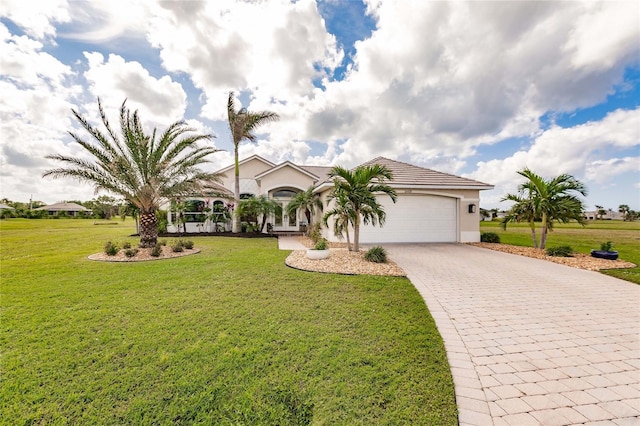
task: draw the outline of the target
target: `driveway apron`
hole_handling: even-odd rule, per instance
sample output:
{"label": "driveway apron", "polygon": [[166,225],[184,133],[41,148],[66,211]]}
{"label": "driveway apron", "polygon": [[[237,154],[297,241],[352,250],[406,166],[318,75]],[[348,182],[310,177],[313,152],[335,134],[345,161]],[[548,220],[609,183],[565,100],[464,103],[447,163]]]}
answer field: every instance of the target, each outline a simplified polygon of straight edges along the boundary
{"label": "driveway apron", "polygon": [[393,260],[407,272],[408,277],[423,297],[443,338],[453,377],[460,425],[540,425],[599,424],[640,425],[640,286],[595,272],[582,270],[540,260],[459,244],[391,244],[385,246]]}

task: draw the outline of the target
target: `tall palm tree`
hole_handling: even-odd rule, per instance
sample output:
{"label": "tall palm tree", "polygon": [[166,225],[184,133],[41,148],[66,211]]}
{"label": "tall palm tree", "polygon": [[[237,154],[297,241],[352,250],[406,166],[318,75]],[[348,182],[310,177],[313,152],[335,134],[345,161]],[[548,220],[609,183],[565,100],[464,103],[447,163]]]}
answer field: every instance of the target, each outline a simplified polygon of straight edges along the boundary
{"label": "tall palm tree", "polygon": [[119,195],[140,210],[140,247],[155,247],[158,233],[156,212],[164,201],[179,196],[186,196],[205,189],[219,180],[218,174],[202,172],[197,166],[209,162],[206,157],[218,151],[215,147],[199,147],[199,141],[211,139],[211,135],[196,134],[183,120],[173,123],[159,136],[155,128],[150,135],[145,133],[137,111],[132,113],[126,106],[126,99],[120,107],[120,136],[112,128],[98,98],[98,105],[102,123],[106,129],[106,133],[93,126],[75,110],[71,112],[91,137],[88,141],[73,132],[69,132],[73,139],[94,158],[88,159],[57,154],[46,156],[69,166],[46,171],[43,176],[50,176],[54,178],[69,177],[94,184],[96,192],[103,190]]}
{"label": "tall palm tree", "polygon": [[313,194],[314,187],[310,186],[307,190],[297,193],[291,200],[287,206],[286,210],[288,215],[291,216],[296,215],[296,213],[299,209],[303,209],[307,220],[307,225],[309,230],[311,229],[313,213],[314,215],[317,208],[320,212],[324,209],[322,203],[318,194]]}
{"label": "tall palm tree", "polygon": [[535,235],[535,221],[541,221],[540,249],[545,249],[548,231],[553,231],[553,222],[561,222],[565,223],[574,220],[583,225],[587,224],[584,218],[584,203],[577,195],[587,196],[586,186],[569,174],[563,174],[548,180],[536,174],[526,167],[525,169],[517,172],[528,180],[518,186],[518,194],[507,194],[502,200],[510,200],[516,202],[511,211],[503,220],[502,224],[506,229],[506,223],[512,221],[527,220],[532,228],[532,234],[534,241],[534,247],[538,247]]}
{"label": "tall palm tree", "polygon": [[376,225],[378,223],[382,226],[385,221],[386,215],[375,194],[380,193],[386,193],[395,204],[397,197],[395,190],[383,182],[392,179],[392,173],[386,166],[375,164],[359,166],[352,171],[339,166],[333,167],[329,174],[334,183],[333,195],[345,197],[350,208],[353,212],[354,242],[353,251],[359,251],[359,232],[361,223]]}
{"label": "tall palm tree", "polygon": [[[234,203],[236,207],[240,204],[239,173],[239,162],[238,151],[240,142],[246,139],[253,142],[256,140],[255,130],[262,125],[279,119],[279,115],[273,112],[267,111],[263,111],[253,112],[243,108],[237,111],[235,106],[234,93],[229,91],[227,107],[229,125],[234,145],[235,169]],[[232,225],[232,232],[236,233],[240,232],[240,218],[238,214],[234,214]]]}

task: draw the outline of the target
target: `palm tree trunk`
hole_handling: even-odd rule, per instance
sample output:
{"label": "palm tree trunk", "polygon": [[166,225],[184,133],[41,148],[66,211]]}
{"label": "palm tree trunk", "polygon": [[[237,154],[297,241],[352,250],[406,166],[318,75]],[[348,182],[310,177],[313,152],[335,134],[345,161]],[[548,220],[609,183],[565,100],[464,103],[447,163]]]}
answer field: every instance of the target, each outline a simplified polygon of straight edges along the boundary
{"label": "palm tree trunk", "polygon": [[356,211],[355,214],[356,216],[354,222],[354,250],[352,251],[358,252],[359,250],[359,231],[360,219],[360,215],[359,211]]}
{"label": "palm tree trunk", "polygon": [[348,226],[349,226],[347,221],[347,225],[345,229],[347,242],[347,247],[348,251],[352,251],[351,246],[349,233]]}
{"label": "palm tree trunk", "polygon": [[533,245],[534,248],[538,248],[538,243],[535,228],[535,222],[531,220],[530,225],[531,233],[532,237]]}
{"label": "palm tree trunk", "polygon": [[238,148],[238,143],[235,146],[235,173],[234,196],[234,209],[232,223],[232,233],[240,233],[240,218],[237,213],[237,209],[240,203],[239,167]]}
{"label": "palm tree trunk", "polygon": [[154,211],[149,212],[145,212],[141,213],[140,218],[140,248],[150,248],[154,247],[157,243],[158,232],[157,227],[157,220],[156,215]]}
{"label": "palm tree trunk", "polygon": [[546,247],[547,233],[548,232],[547,217],[546,213],[543,213],[542,217],[541,238],[540,248],[543,249],[547,248]]}

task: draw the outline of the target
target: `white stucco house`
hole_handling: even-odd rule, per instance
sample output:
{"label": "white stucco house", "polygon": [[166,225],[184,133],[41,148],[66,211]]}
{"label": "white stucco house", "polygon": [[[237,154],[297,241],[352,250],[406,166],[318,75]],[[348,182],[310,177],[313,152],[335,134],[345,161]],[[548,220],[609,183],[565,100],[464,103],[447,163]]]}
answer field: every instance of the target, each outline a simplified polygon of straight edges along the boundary
{"label": "white stucco house", "polygon": [[[479,209],[480,191],[492,189],[493,185],[381,157],[363,163],[385,165],[393,174],[393,179],[386,183],[396,190],[398,197],[395,205],[385,193],[378,198],[386,213],[386,222],[383,227],[361,226],[360,243],[427,242],[474,242],[480,239],[479,223],[480,219]],[[253,195],[265,195],[278,202],[281,208],[267,220],[273,232],[299,231],[301,225],[306,225],[306,219],[303,211],[291,217],[286,214],[286,206],[295,194],[313,186],[327,209],[328,198],[334,185],[328,177],[331,167],[297,165],[287,161],[275,164],[259,156],[255,155],[239,161],[241,199]],[[221,192],[214,196],[193,197],[192,204],[198,206],[197,210],[209,209],[215,205],[220,207],[233,203],[234,165],[219,170],[223,176]],[[212,231],[214,225],[205,220],[205,216],[197,212],[186,212],[201,221],[187,221],[187,232]],[[339,241],[330,228],[322,232],[329,241]],[[170,220],[168,231],[173,232],[177,230],[175,224]],[[320,212],[312,219],[315,223],[321,219]],[[228,230],[228,223],[222,226]],[[216,229],[221,230],[219,223]]]}

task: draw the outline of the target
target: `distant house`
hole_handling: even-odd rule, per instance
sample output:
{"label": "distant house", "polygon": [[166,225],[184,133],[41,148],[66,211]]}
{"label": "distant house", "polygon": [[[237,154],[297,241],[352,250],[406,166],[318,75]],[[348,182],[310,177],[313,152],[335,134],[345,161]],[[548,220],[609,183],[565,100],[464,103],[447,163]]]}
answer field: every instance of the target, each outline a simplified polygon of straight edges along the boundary
{"label": "distant house", "polygon": [[[364,165],[381,164],[392,170],[393,178],[388,184],[397,191],[398,198],[395,204],[385,195],[378,198],[386,213],[385,227],[362,226],[360,232],[360,242],[365,243],[422,242],[474,242],[480,239],[479,224],[480,220],[479,197],[480,191],[492,189],[492,185],[465,178],[428,169],[378,156]],[[254,155],[239,162],[241,198],[264,195],[277,202],[279,206],[275,213],[268,218],[269,228],[273,231],[297,231],[307,222],[303,210],[292,216],[287,215],[287,205],[296,194],[312,186],[327,210],[328,198],[334,183],[327,177],[331,167],[310,166],[298,165],[288,161],[276,165],[260,156]],[[210,210],[217,205],[222,206],[231,202],[228,197],[202,197],[193,197],[190,203],[198,203],[198,211]],[[232,196],[235,181],[234,166],[231,165],[219,171],[223,176],[222,184]],[[186,223],[187,233],[213,229],[202,214],[202,224]],[[322,231],[329,241],[336,241],[337,237],[328,230],[334,227],[329,223],[329,228]],[[170,221],[168,231],[177,232],[176,225]],[[320,220],[322,214],[317,212],[314,222]],[[229,222],[224,229],[229,230]]]}
{"label": "distant house", "polygon": [[611,210],[604,210],[601,215],[597,209],[596,211],[592,211],[584,212],[584,218],[587,220],[595,220],[599,219],[604,220],[624,220],[625,217],[623,213]]}
{"label": "distant house", "polygon": [[91,214],[92,211],[78,204],[74,203],[61,202],[55,204],[49,205],[34,209],[36,211],[47,211],[49,216],[56,216],[62,212],[66,213],[69,216],[79,216],[83,214]]}
{"label": "distant house", "polygon": [[8,205],[0,203],[0,210],[14,210],[14,208]]}

